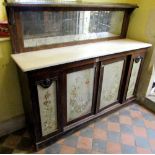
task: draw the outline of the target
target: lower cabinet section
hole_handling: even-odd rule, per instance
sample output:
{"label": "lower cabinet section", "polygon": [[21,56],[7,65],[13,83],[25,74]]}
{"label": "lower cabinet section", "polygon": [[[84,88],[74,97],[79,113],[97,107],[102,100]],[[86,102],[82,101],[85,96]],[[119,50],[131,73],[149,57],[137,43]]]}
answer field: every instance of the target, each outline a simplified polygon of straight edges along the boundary
{"label": "lower cabinet section", "polygon": [[94,59],[53,67],[43,69],[26,73],[25,72],[25,76],[27,80],[27,84],[23,77],[23,95],[25,99],[24,106],[25,111],[28,124],[33,137],[34,143],[37,149],[48,144],[70,130],[85,123],[102,115],[106,112],[113,107],[120,106],[124,103],[127,103],[130,99],[134,99],[136,94],[136,90],[138,85],[138,80],[140,76],[141,68],[144,60],[145,50],[141,50],[133,52],[129,52],[126,54],[119,55],[119,54],[109,57],[94,58]]}

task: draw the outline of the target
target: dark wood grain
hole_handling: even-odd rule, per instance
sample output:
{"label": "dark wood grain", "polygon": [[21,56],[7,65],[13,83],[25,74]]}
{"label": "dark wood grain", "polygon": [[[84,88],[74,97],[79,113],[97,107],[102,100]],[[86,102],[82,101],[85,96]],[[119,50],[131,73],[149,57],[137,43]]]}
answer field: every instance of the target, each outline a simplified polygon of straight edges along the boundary
{"label": "dark wood grain", "polygon": [[136,4],[121,3],[117,4],[119,3],[101,3],[91,2],[75,1],[59,1],[55,2],[51,1],[42,1],[44,0],[35,2],[29,0],[26,2],[7,2],[7,0],[5,0],[5,4],[6,6],[17,7],[53,7],[55,8],[60,7],[65,8],[63,7],[68,8],[73,8],[71,7],[76,8],[120,8],[118,9],[123,8],[123,9],[126,8],[130,9],[137,8],[138,8],[138,5]]}

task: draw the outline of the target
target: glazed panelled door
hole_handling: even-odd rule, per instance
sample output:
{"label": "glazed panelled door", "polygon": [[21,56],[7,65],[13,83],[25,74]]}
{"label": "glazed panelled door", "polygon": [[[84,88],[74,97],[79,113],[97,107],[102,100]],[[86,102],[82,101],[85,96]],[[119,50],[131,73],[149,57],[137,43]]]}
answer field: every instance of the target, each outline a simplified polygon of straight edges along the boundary
{"label": "glazed panelled door", "polygon": [[57,113],[57,80],[55,79],[48,79],[41,81],[37,83],[37,87],[38,95],[40,114],[41,124],[42,136],[45,136],[54,132],[58,130]]}
{"label": "glazed panelled door", "polygon": [[143,61],[143,56],[138,56],[134,58],[133,59],[132,69],[131,73],[129,83],[127,92],[126,99],[128,99],[134,96],[135,87],[136,87],[137,80],[140,70],[141,65]]}
{"label": "glazed panelled door", "polygon": [[124,58],[122,59],[115,59],[108,62],[102,62],[101,66],[100,79],[100,84],[98,84],[102,87],[100,87],[99,100],[99,110],[105,109],[104,108],[109,106],[114,103],[118,102],[120,86],[122,77],[123,70],[124,68],[125,60]]}
{"label": "glazed panelled door", "polygon": [[94,82],[95,70],[94,66],[91,65],[91,67],[86,67],[85,69],[73,71],[67,73],[66,78],[67,86],[66,84],[67,92],[67,96],[66,94],[67,100],[67,119],[66,121],[67,123],[78,119],[87,115],[91,114],[92,110],[93,100],[93,92]]}

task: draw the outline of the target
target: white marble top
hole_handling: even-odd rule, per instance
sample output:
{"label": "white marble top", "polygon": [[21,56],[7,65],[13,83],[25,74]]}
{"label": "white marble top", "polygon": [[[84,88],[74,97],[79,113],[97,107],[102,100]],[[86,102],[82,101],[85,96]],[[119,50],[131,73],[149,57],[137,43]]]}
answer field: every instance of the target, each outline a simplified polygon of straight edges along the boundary
{"label": "white marble top", "polygon": [[12,54],[12,57],[17,64],[21,69],[24,73],[25,72],[33,70],[53,66],[68,63],[82,60],[86,60],[86,59],[98,57],[107,55],[119,53],[143,48],[151,47],[153,45],[146,43],[128,39],[117,39],[119,40],[114,40],[101,42],[85,44],[81,45],[70,46],[58,48],[49,49],[24,53],[18,54]]}

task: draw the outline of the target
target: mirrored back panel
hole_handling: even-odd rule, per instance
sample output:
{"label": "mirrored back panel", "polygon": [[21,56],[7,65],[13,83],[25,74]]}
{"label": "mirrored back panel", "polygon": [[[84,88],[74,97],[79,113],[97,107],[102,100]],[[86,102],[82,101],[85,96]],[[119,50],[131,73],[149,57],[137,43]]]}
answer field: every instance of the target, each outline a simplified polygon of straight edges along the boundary
{"label": "mirrored back panel", "polygon": [[29,0],[7,0],[6,6],[9,23],[11,34],[13,49],[14,53],[19,53],[50,48],[57,47],[79,44],[94,42],[113,39],[125,38],[127,32],[129,20],[131,13],[138,5],[125,4],[107,3],[89,3],[77,1],[70,1],[64,2],[44,0],[31,1]]}
{"label": "mirrored back panel", "polygon": [[44,12],[38,11],[34,12],[34,11],[27,12],[24,11],[20,13],[20,15],[24,42],[24,46],[25,48],[32,47],[36,47],[44,45],[49,45],[62,43],[79,41],[106,38],[120,36],[121,32],[124,15],[124,11],[51,11],[53,12],[45,11]]}

